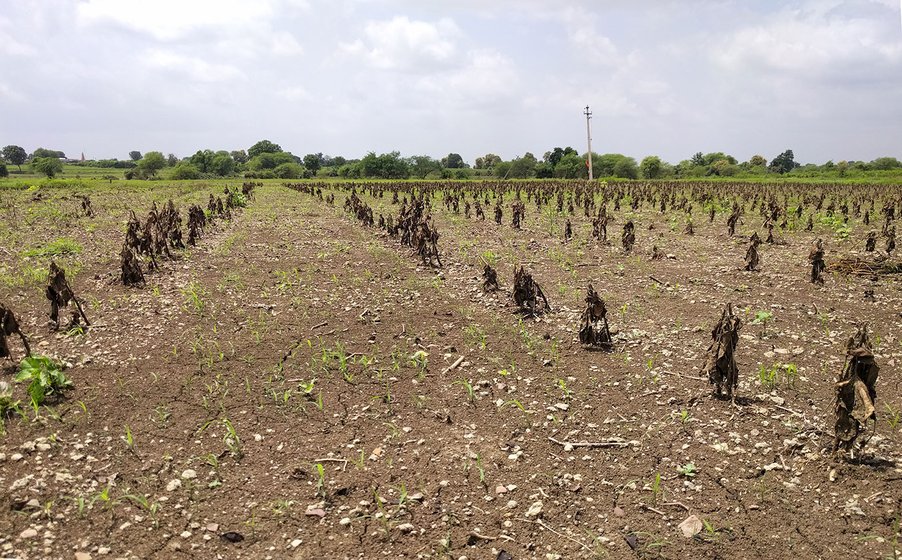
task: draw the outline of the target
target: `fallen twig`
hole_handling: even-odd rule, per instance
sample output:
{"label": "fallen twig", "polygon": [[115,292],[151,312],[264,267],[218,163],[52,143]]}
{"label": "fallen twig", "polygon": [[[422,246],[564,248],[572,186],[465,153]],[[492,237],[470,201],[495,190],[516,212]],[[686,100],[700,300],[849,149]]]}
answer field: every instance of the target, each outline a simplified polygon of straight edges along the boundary
{"label": "fallen twig", "polygon": [[580,541],[574,538],[562,533],[557,531],[541,520],[534,520],[519,518],[515,518],[519,521],[536,524],[553,533],[554,534],[564,538],[579,545],[586,550],[590,551],[594,550],[591,547]]}
{"label": "fallen twig", "polygon": [[549,440],[559,445],[563,446],[566,450],[579,447],[594,448],[621,447],[626,447],[638,444],[638,441],[628,441],[621,438],[598,442],[572,442],[560,441],[552,437],[548,437]]}
{"label": "fallen twig", "polygon": [[464,356],[460,356],[453,364],[446,368],[442,371],[442,375],[446,374],[451,371],[455,369],[463,362],[464,358]]}

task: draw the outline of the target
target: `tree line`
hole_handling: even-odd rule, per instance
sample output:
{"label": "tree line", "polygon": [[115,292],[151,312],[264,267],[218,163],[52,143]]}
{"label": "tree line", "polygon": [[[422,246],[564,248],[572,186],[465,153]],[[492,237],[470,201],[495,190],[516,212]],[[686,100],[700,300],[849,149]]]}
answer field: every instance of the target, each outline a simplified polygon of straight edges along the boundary
{"label": "tree line", "polygon": [[[570,147],[556,147],[544,153],[541,159],[529,152],[506,161],[492,153],[476,158],[471,166],[457,152],[438,159],[425,155],[403,157],[396,151],[380,154],[371,151],[359,160],[313,153],[298,157],[270,140],[261,140],[245,150],[199,150],[191,156],[180,158],[171,153],[130,151],[128,159],[68,160],[62,151],[39,148],[29,154],[21,146],[9,145],[0,150],[0,177],[8,177],[12,165],[21,173],[23,164],[29,166],[33,173],[54,177],[63,171],[63,161],[69,165],[122,170],[126,179],[144,179],[165,178],[174,180],[227,177],[296,179],[318,177],[405,179],[457,179],[480,178],[519,179],[537,178],[588,179],[589,156]],[[802,165],[795,161],[793,150],[786,150],[769,160],[758,154],[743,162],[724,152],[698,153],[673,165],[652,154],[638,162],[632,157],[617,153],[591,154],[592,175],[596,178],[665,179],[720,177],[750,178],[786,174],[798,177],[845,177],[870,172],[902,171],[902,163],[896,157],[881,157],[871,161],[844,161]]]}

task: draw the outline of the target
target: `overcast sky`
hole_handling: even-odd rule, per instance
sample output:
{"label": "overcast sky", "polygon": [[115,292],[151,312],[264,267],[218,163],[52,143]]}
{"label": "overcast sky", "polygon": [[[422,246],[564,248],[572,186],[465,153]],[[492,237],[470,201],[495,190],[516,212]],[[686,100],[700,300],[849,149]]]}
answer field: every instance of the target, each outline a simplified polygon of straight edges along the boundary
{"label": "overcast sky", "polygon": [[130,150],[171,152],[183,157],[199,149],[245,149],[264,137],[299,155],[315,152],[352,157],[397,150],[406,155],[459,153],[469,162],[490,151],[508,159],[530,151],[539,157],[554,146],[586,148],[584,106],[592,106],[593,151],[622,153],[640,158],[653,153],[675,163],[697,152],[724,151],[743,161],[758,153],[770,159],[790,147],[800,162],[902,156],[902,19],[899,0],[736,1],[470,0],[3,0],[0,15],[0,144],[59,149],[71,157],[126,159]]}

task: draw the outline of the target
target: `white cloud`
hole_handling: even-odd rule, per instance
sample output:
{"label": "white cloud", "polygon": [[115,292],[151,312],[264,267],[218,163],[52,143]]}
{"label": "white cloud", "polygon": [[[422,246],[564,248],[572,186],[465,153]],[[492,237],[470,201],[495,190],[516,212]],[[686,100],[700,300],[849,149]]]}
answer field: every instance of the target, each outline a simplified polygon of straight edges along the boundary
{"label": "white cloud", "polygon": [[297,56],[303,54],[304,50],[300,43],[296,40],[294,36],[286,32],[275,32],[270,39],[271,52],[275,55],[284,56]]}
{"label": "white cloud", "polygon": [[[841,81],[851,73],[858,74],[861,69],[871,72],[877,67],[898,66],[902,61],[902,44],[897,33],[887,33],[886,23],[870,19],[846,19],[808,12],[795,11],[779,13],[766,23],[745,28],[731,34],[714,54],[714,60],[725,69],[752,74],[759,72],[768,72],[805,78]],[[873,78],[882,80],[884,76],[874,73]]]}
{"label": "white cloud", "polygon": [[461,34],[456,24],[450,19],[442,19],[434,23],[412,20],[405,16],[399,16],[387,21],[369,21],[364,28],[365,41],[359,39],[351,43],[343,43],[340,48],[349,55],[362,57],[373,67],[387,70],[414,71],[427,70],[431,67],[450,65],[455,59],[458,51],[456,43]]}
{"label": "white cloud", "polygon": [[170,51],[159,49],[152,49],[146,52],[143,60],[145,65],[150,69],[177,74],[183,79],[196,82],[214,83],[231,81],[245,77],[242,71],[232,65],[211,63],[199,58],[183,55]]}
{"label": "white cloud", "polygon": [[110,23],[153,36],[156,40],[167,41],[179,39],[199,30],[214,30],[218,32],[226,32],[230,29],[253,27],[261,21],[270,19],[274,14],[273,6],[270,2],[259,1],[247,2],[240,0],[85,0],[77,4],[77,22],[82,25]]}
{"label": "white cloud", "polygon": [[23,95],[6,84],[0,82],[0,98],[4,98],[10,101],[15,102],[20,102],[26,99],[24,95]]}

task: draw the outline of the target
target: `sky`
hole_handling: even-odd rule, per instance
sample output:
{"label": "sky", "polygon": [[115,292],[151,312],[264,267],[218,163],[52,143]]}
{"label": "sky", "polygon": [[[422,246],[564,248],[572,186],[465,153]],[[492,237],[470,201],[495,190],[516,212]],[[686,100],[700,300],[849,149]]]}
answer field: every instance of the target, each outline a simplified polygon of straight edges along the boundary
{"label": "sky", "polygon": [[593,151],[642,157],[655,154],[674,164],[699,152],[724,151],[743,161],[758,153],[769,159],[790,148],[800,163],[902,157],[902,0],[749,1],[745,0],[406,0],[0,0],[0,144],[57,149],[72,157],[127,159],[130,150],[156,150],[185,157],[200,149],[245,149],[264,137],[299,155],[319,152],[351,158],[397,150],[404,156],[461,154],[468,163],[489,152],[508,159],[530,152],[539,157],[556,146],[586,149],[585,107],[590,105]]}

